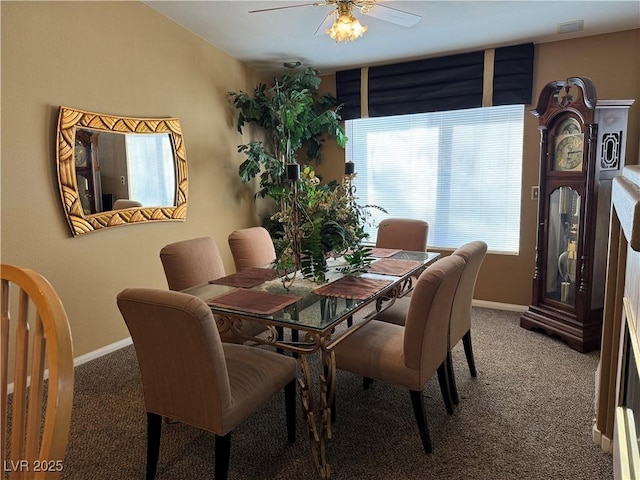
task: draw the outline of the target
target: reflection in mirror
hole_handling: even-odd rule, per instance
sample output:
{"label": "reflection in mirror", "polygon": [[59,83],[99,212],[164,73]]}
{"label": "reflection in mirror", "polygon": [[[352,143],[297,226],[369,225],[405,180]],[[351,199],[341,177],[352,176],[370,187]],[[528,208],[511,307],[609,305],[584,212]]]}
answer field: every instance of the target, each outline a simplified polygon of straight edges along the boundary
{"label": "reflection in mirror", "polygon": [[151,134],[117,133],[103,132],[86,129],[76,129],[75,166],[80,200],[85,214],[96,213],[115,209],[112,205],[119,200],[131,200],[128,206],[175,206],[175,164],[170,135],[166,133]]}
{"label": "reflection in mirror", "polygon": [[57,156],[59,185],[66,214],[73,236],[111,226],[161,220],[182,220],[186,217],[187,195],[187,175],[186,155],[179,122],[176,118],[145,119],[105,115],[61,107],[58,125],[58,145]]}
{"label": "reflection in mirror", "polygon": [[169,134],[144,135],[136,134],[129,134],[125,136],[127,153],[126,157],[128,169],[128,183],[129,189],[128,198],[138,201],[145,205],[171,206],[175,205],[175,171]]}

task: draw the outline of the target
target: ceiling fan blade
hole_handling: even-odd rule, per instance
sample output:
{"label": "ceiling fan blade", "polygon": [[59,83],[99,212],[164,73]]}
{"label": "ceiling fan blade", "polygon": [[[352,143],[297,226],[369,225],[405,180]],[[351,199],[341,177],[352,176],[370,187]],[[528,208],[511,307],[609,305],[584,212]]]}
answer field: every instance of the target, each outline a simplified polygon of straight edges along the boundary
{"label": "ceiling fan blade", "polygon": [[334,2],[326,1],[317,2],[302,4],[277,7],[262,9],[252,10],[247,13],[256,13],[270,11],[286,9],[301,7],[316,6],[326,5]]}
{"label": "ceiling fan blade", "polygon": [[372,7],[365,12],[363,10],[363,14],[385,21],[406,27],[410,27],[418,23],[423,18],[419,15],[401,10],[385,5],[376,2]]}
{"label": "ceiling fan blade", "polygon": [[325,35],[327,30],[328,29],[332,26],[335,20],[336,16],[335,11],[333,11],[328,14],[327,15],[316,31],[314,35],[316,36]]}

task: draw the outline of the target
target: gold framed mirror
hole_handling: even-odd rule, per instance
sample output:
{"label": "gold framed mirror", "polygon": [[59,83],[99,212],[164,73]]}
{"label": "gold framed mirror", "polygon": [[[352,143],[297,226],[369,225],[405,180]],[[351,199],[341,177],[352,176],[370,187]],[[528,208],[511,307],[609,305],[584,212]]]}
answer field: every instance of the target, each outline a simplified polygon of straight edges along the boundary
{"label": "gold framed mirror", "polygon": [[61,198],[66,217],[73,236],[103,229],[107,227],[156,221],[173,221],[186,219],[188,186],[186,152],[178,118],[139,118],[100,114],[62,106],[59,113],[57,132],[57,169]]}

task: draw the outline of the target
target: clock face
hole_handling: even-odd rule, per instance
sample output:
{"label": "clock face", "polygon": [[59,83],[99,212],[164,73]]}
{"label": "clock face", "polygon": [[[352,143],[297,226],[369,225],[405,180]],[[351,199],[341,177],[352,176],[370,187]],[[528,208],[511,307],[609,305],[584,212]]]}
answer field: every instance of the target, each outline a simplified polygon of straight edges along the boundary
{"label": "clock face", "polygon": [[584,138],[578,121],[570,118],[561,123],[557,131],[557,136],[555,137],[553,170],[557,171],[578,171],[582,170]]}
{"label": "clock face", "polygon": [[85,167],[87,164],[87,152],[86,148],[82,145],[76,144],[75,147],[75,163],[76,167]]}

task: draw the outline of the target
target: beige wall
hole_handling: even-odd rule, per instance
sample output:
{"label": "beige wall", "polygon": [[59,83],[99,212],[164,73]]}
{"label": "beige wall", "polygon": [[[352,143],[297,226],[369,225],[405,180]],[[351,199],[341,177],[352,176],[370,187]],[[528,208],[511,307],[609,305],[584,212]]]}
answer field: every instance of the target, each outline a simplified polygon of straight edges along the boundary
{"label": "beige wall", "polygon": [[[542,89],[549,82],[575,76],[590,77],[595,83],[599,99],[637,99],[630,111],[629,134],[627,141],[627,163],[638,164],[640,125],[640,30],[632,30],[618,33],[537,45],[535,52],[533,95],[533,108]],[[516,256],[494,255],[489,254],[484,261],[479,277],[475,294],[476,299],[494,302],[525,306],[530,304],[531,300],[535,253],[537,213],[537,202],[531,199],[531,187],[538,184],[539,148],[539,138],[537,118],[528,112],[525,117],[520,254]],[[323,162],[318,168],[318,172],[328,178],[337,178],[343,170],[344,152],[331,145],[327,145]],[[335,75],[323,78],[323,89],[335,92]]]}
{"label": "beige wall", "polygon": [[[25,266],[43,273],[58,291],[70,318],[76,357],[129,336],[114,299],[125,286],[167,287],[157,252],[167,243],[196,236],[211,236],[218,242],[228,270],[234,268],[226,238],[233,229],[255,223],[251,194],[240,183],[236,170],[241,160],[235,149],[243,141],[234,128],[233,110],[228,105],[225,92],[251,88],[256,82],[242,64],[139,2],[1,2],[2,89],[1,94],[1,262]],[[181,120],[189,167],[189,204],[186,221],[123,226],[72,238],[63,214],[55,169],[55,136],[58,108],[62,105],[104,113],[146,117],[175,116]]]}
{"label": "beige wall", "polygon": [[[1,261],[26,266],[43,273],[59,292],[70,318],[76,357],[129,336],[115,304],[115,295],[127,286],[167,287],[157,252],[167,243],[197,236],[211,236],[219,243],[228,271],[234,266],[225,240],[230,231],[256,222],[251,192],[238,181],[237,167],[241,161],[235,146],[245,142],[236,132],[225,92],[252,89],[257,79],[244,66],[144,5],[132,2],[1,2],[1,90]],[[72,238],[62,212],[55,170],[55,129],[59,105],[106,113],[134,116],[175,116],[181,120],[189,164],[189,208],[186,222],[166,222],[120,227]],[[534,97],[546,82],[572,75],[590,76],[596,83],[600,98],[640,98],[640,67],[637,53],[640,42],[639,30],[537,46]],[[536,118],[527,114],[524,164],[521,256],[488,256],[480,276],[476,297],[488,301],[525,305],[529,304],[535,242],[536,204],[527,198],[531,186],[537,184],[538,138]],[[343,170],[344,152],[328,143],[323,167],[337,176]],[[632,111],[629,153],[638,153],[639,104]],[[322,88],[334,89],[334,77],[326,77]]]}

